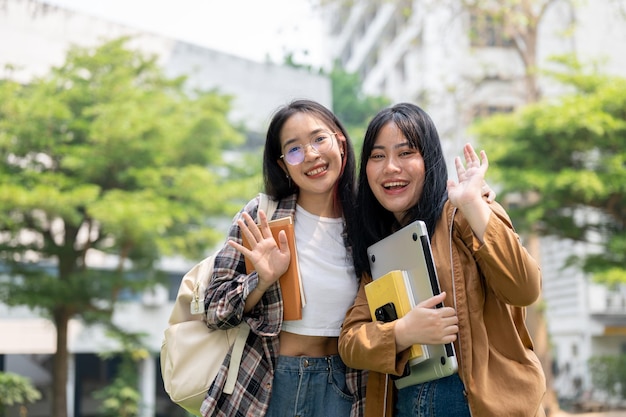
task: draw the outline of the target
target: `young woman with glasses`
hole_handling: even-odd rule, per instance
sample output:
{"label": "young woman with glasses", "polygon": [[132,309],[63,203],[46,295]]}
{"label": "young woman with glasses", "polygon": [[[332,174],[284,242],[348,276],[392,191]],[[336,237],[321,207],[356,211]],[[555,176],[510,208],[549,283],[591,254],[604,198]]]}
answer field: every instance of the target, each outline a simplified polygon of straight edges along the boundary
{"label": "young woman with glasses", "polygon": [[[486,203],[484,179],[488,166],[487,155],[482,151],[480,159],[469,143],[463,148],[465,164],[458,157],[455,162],[459,182],[449,180],[438,132],[430,117],[415,104],[401,103],[380,111],[368,125],[362,149],[357,201],[359,225],[352,237],[356,273],[363,276],[356,302],[348,312],[340,337],[340,353],[347,366],[369,370],[365,416],[426,417],[452,416],[457,417],[543,417],[542,399],[546,391],[546,381],[525,322],[525,307],[535,302],[541,292],[541,273],[538,265],[522,245],[505,210],[497,202]],[[442,293],[421,303],[400,319],[386,323],[372,320],[363,287],[371,281],[367,247],[419,218],[426,223]],[[409,358],[409,347],[414,344],[439,344],[454,343],[458,362],[458,374],[395,390],[392,375],[401,375]],[[432,308],[443,301],[445,308]]]}
{"label": "young woman with glasses", "polygon": [[[282,107],[274,114],[267,132],[263,161],[264,191],[279,204],[272,218],[294,216],[296,247],[306,301],[301,320],[283,321],[282,296],[277,280],[286,271],[291,255],[282,231],[276,244],[270,232],[265,214],[258,210],[258,198],[251,200],[235,217],[226,243],[216,258],[214,275],[206,294],[207,325],[211,328],[229,328],[245,320],[251,328],[244,350],[234,392],[228,396],[222,393],[226,372],[225,365],[209,391],[201,409],[204,416],[261,416],[354,417],[362,415],[365,373],[345,367],[338,354],[338,336],[347,310],[352,304],[357,293],[358,284],[347,239],[348,226],[354,222],[355,158],[352,144],[344,127],[330,111],[316,102],[299,100]],[[255,271],[247,275],[244,264],[244,256],[254,264]],[[251,243],[250,250],[242,246],[242,233]],[[257,228],[254,219],[258,217],[261,223]]]}

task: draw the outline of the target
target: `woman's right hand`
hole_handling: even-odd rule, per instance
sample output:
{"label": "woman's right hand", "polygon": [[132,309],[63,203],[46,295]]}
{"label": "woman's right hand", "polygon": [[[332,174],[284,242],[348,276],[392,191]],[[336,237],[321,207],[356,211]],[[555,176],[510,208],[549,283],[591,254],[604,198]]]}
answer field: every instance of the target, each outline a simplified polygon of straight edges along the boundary
{"label": "woman's right hand", "polygon": [[239,251],[253,264],[258,276],[258,284],[256,288],[262,292],[264,292],[285,273],[289,265],[290,259],[290,252],[287,239],[285,232],[281,230],[278,235],[279,244],[277,244],[272,235],[267,219],[266,214],[260,209],[258,215],[260,222],[259,227],[248,213],[243,213],[242,218],[237,221],[242,234],[246,237],[250,245],[250,249],[234,241],[229,240],[228,244]]}
{"label": "woman's right hand", "polygon": [[448,307],[436,308],[436,305],[443,302],[446,296],[445,291],[420,303],[416,306],[407,314],[397,320],[394,330],[397,352],[401,352],[415,344],[442,344],[454,342],[456,340],[458,331],[458,318],[455,311],[452,307]]}

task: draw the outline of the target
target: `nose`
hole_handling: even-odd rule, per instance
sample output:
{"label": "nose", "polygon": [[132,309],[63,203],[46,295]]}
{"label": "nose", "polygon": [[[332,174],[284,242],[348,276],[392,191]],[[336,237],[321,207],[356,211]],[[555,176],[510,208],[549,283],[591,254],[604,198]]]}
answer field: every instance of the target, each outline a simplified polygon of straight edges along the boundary
{"label": "nose", "polygon": [[316,159],[320,154],[317,150],[311,143],[306,143],[308,144],[303,145],[302,150],[306,160],[308,157],[309,153],[312,153],[314,158],[312,159]]}
{"label": "nose", "polygon": [[391,156],[387,158],[383,168],[384,172],[389,173],[393,173],[401,171],[401,167],[398,160],[394,157]]}

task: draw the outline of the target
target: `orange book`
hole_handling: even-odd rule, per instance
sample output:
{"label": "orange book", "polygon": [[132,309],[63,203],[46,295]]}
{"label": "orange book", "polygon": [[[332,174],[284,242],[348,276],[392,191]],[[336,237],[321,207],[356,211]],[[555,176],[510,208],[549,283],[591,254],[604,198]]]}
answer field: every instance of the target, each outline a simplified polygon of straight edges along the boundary
{"label": "orange book", "polygon": [[[281,230],[285,230],[291,256],[290,263],[287,270],[279,279],[280,286],[283,300],[283,316],[284,320],[298,320],[302,319],[302,308],[306,303],[303,290],[297,255],[295,237],[293,218],[290,216],[272,220],[268,222],[274,238],[278,243],[278,235]],[[254,266],[248,259],[244,257],[247,273],[254,271]],[[250,246],[246,238],[242,235],[243,245],[250,250]]]}

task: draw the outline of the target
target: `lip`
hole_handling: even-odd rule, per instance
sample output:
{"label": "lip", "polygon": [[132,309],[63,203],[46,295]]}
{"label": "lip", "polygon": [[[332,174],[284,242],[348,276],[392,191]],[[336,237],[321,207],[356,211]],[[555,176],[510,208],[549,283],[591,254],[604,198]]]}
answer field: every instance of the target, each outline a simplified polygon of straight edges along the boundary
{"label": "lip", "polygon": [[399,179],[390,179],[392,180],[387,180],[381,183],[381,186],[385,192],[390,193],[401,192],[407,188],[410,182],[405,180]]}
{"label": "lip", "polygon": [[314,178],[320,176],[324,174],[328,171],[328,165],[326,164],[318,164],[309,170],[305,172],[305,175],[310,178]]}

